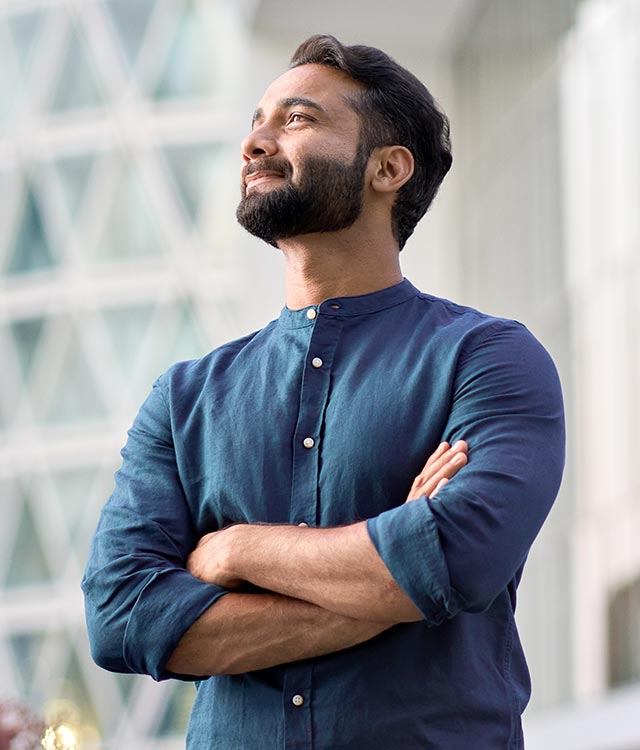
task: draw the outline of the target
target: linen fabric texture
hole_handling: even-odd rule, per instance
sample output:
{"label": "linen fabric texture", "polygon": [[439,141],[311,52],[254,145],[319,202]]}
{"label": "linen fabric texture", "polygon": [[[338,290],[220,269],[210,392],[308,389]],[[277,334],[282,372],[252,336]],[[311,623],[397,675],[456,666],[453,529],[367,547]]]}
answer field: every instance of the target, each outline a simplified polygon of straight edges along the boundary
{"label": "linen fabric texture", "polygon": [[[364,296],[330,299],[304,310],[283,310],[279,318],[260,331],[220,347],[201,359],[177,364],[158,379],[129,432],[113,494],[101,513],[83,583],[93,659],[108,670],[195,681],[197,690],[187,737],[188,750],[392,750],[522,749],[521,715],[530,697],[529,675],[514,620],[516,590],[527,554],[558,492],[564,460],[564,423],[560,383],[550,356],[525,327],[421,292],[405,279],[398,285]],[[329,655],[244,674],[203,679],[168,673],[165,664],[189,626],[227,591],[192,577],[185,569],[186,558],[203,535],[233,523],[275,523],[333,527],[366,519],[370,538],[396,581],[424,615],[424,621],[397,625],[366,643]],[[469,444],[468,463],[434,498],[404,502],[415,475],[443,439],[453,443],[462,438]],[[302,705],[294,705],[293,695],[304,697]]]}

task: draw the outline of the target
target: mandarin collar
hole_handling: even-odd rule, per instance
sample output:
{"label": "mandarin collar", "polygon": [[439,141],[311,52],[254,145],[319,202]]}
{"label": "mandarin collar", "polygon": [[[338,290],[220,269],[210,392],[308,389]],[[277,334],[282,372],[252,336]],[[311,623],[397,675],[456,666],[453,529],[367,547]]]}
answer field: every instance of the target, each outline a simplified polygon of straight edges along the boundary
{"label": "mandarin collar", "polygon": [[279,325],[288,328],[300,328],[313,325],[319,316],[338,317],[350,317],[375,313],[402,303],[418,295],[420,292],[405,278],[402,282],[390,287],[374,292],[358,296],[329,298],[318,305],[310,305],[298,310],[292,310],[285,306],[282,310],[278,320]]}

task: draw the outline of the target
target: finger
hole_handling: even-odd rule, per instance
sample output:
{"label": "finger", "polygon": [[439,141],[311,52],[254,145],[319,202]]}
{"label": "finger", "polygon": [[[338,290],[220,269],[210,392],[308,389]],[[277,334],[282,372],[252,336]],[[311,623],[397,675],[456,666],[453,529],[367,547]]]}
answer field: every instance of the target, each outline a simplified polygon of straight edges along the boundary
{"label": "finger", "polygon": [[[459,454],[465,454],[468,449],[467,443],[463,440],[458,440],[451,448],[447,442],[441,443],[431,456],[425,465],[421,473],[416,476],[413,482],[406,501],[408,501],[416,499],[425,495],[425,489],[432,491],[439,480],[444,477],[450,478],[453,475],[449,463]],[[456,468],[460,468],[465,463],[460,463]],[[448,468],[443,472],[444,466]],[[455,462],[452,466],[456,466]]]}
{"label": "finger", "polygon": [[430,497],[442,479],[452,479],[462,467],[465,466],[468,460],[466,453],[459,451],[452,456],[449,461],[440,468],[435,474],[431,476],[412,491],[412,494],[419,493],[419,496],[426,496]]}
{"label": "finger", "polygon": [[424,481],[424,477],[428,472],[429,468],[432,464],[443,456],[450,447],[447,441],[440,443],[436,450],[430,455],[427,461],[421,470],[415,478],[413,484],[413,486],[422,481]]}
{"label": "finger", "polygon": [[457,455],[461,453],[465,453],[468,449],[466,442],[462,440],[458,440],[455,444],[438,455],[438,451],[434,452],[433,457],[434,460],[430,463],[428,461],[423,470],[417,477],[418,482],[413,484],[424,484],[433,477]]}
{"label": "finger", "polygon": [[468,448],[466,442],[462,440],[458,440],[455,444],[447,449],[437,456],[434,454],[434,460],[427,463],[422,473],[424,479],[427,479],[431,477],[445,465],[449,463],[453,457],[459,453],[466,453]]}
{"label": "finger", "polygon": [[445,453],[450,447],[448,442],[444,441],[438,447],[430,457],[427,461],[423,470],[429,467]]}
{"label": "finger", "polygon": [[450,446],[448,442],[444,441],[437,448],[429,457],[423,468],[415,478],[411,488],[413,488],[422,483],[424,483],[430,474],[430,469],[434,463],[438,461],[450,450]]}

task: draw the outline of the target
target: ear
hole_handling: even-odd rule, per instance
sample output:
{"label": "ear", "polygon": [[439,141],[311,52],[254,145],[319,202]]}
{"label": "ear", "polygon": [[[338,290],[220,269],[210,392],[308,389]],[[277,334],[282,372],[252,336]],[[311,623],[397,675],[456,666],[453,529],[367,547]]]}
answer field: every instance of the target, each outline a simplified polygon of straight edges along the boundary
{"label": "ear", "polygon": [[412,153],[405,147],[397,145],[375,148],[372,158],[372,164],[374,171],[370,186],[377,192],[390,193],[395,193],[410,179],[414,171],[414,159]]}

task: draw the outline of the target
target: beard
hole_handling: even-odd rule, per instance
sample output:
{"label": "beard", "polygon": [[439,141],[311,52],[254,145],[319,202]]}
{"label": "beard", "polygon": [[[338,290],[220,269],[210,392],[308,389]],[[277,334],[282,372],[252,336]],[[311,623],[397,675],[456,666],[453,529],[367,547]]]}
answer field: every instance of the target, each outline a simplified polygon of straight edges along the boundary
{"label": "beard", "polygon": [[292,169],[289,163],[276,157],[268,157],[254,160],[245,168],[244,175],[264,170],[282,173],[285,182],[283,186],[262,192],[258,191],[247,195],[244,180],[242,184],[242,197],[235,216],[241,226],[255,236],[274,246],[281,240],[311,233],[340,231],[353,225],[361,214],[364,189],[364,176],[368,157],[360,143],[353,163],[346,163],[333,157],[311,156],[304,159],[300,171],[300,176],[297,186],[291,181]]}

